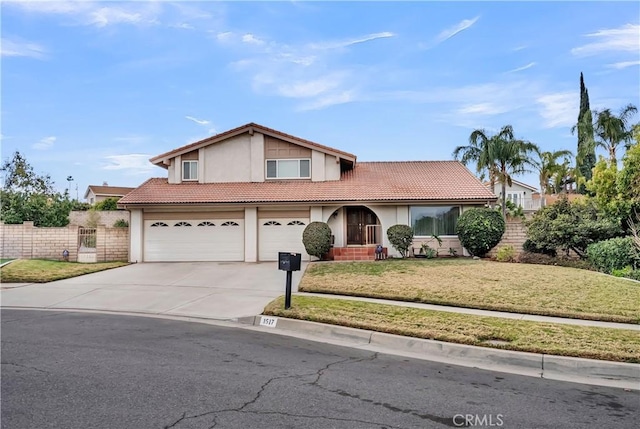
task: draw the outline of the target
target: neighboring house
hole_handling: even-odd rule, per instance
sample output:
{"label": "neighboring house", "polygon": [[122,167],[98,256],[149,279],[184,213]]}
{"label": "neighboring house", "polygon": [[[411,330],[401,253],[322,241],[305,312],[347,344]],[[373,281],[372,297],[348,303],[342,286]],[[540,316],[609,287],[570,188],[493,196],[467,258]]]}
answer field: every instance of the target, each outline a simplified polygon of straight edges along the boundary
{"label": "neighboring house", "polygon": [[388,241],[386,230],[394,224],[412,225],[416,232],[416,241],[438,234],[445,239],[444,253],[451,247],[463,253],[454,229],[458,216],[465,208],[495,203],[496,197],[466,167],[457,161],[357,162],[355,155],[251,123],[154,157],[150,162],[167,170],[167,177],[150,179],[121,199],[118,205],[130,211],[130,258],[131,262],[152,261],[275,261],[279,251],[299,252],[308,260],[302,241],[302,232],[309,223],[315,221],[327,222],[333,233],[333,253],[336,259],[370,259],[377,244],[387,247],[390,254],[397,254]]}
{"label": "neighboring house", "polygon": [[[522,207],[524,211],[534,211],[540,208],[539,192],[536,188],[527,184],[512,179],[512,185],[506,187],[506,199],[518,206]],[[493,191],[501,200],[502,190],[502,186],[500,183],[496,183]],[[490,183],[485,181],[485,185],[490,189]]]}
{"label": "neighboring house", "polygon": [[85,200],[90,204],[94,204],[98,202],[102,201],[108,198],[121,198],[136,188],[128,187],[120,187],[104,185],[100,186],[94,185],[89,185],[84,195]]}

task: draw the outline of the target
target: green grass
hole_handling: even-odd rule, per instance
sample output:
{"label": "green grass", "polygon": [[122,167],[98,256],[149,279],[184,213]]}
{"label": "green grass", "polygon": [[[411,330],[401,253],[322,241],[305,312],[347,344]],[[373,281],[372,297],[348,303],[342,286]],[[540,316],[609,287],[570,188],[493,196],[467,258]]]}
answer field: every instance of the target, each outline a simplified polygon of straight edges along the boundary
{"label": "green grass", "polygon": [[1,259],[0,257],[0,265],[10,261],[14,259]]}
{"label": "green grass", "polygon": [[[501,349],[625,362],[640,363],[640,332],[631,330],[544,323],[434,311],[356,301],[304,296],[293,296],[290,310],[284,310],[283,297],[274,300],[265,309],[264,314],[351,327],[407,336]],[[505,344],[491,344],[490,340],[504,340]]]}
{"label": "green grass", "polygon": [[309,266],[299,286],[299,291],[379,298],[510,312],[630,323],[640,323],[640,283],[621,278],[617,278],[586,270],[566,267],[481,261],[464,258],[420,260],[415,259],[340,263],[314,263]]}
{"label": "green grass", "polygon": [[125,262],[110,262],[89,264],[44,260],[19,260],[8,265],[0,269],[0,278],[3,283],[42,283],[74,277],[104,270],[129,265]]}

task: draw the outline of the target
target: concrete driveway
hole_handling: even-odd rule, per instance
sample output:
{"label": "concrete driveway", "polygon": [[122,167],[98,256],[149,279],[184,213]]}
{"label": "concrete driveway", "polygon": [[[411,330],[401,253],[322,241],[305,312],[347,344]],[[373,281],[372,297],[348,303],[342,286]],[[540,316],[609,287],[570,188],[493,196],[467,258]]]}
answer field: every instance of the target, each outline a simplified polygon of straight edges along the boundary
{"label": "concrete driveway", "polygon": [[[201,317],[225,320],[260,314],[266,304],[276,297],[284,294],[286,273],[277,269],[277,263],[239,263],[209,262],[205,263],[142,263],[45,284],[35,284],[2,290],[0,294],[2,307],[18,307],[97,310],[175,315],[193,317]],[[296,291],[302,271],[293,274],[293,290]],[[306,269],[306,264],[301,268]]]}

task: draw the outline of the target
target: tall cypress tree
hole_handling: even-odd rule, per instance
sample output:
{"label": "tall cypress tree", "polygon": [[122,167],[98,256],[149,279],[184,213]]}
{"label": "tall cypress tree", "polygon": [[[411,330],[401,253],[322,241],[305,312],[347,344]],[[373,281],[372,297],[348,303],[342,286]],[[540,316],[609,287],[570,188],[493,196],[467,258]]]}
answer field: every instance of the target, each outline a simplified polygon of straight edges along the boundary
{"label": "tall cypress tree", "polygon": [[[592,179],[592,170],[595,166],[596,162],[595,147],[593,137],[592,116],[590,108],[588,91],[584,83],[583,73],[581,71],[580,78],[580,108],[578,117],[577,130],[578,137],[576,163],[577,168],[581,175],[587,180]],[[586,193],[586,189],[584,185],[578,187],[578,192],[582,194]]]}

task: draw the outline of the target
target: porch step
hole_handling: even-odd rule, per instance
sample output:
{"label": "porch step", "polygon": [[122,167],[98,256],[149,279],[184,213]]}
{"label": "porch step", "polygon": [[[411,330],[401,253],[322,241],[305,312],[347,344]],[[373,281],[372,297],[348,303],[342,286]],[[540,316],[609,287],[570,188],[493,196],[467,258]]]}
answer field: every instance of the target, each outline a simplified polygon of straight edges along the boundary
{"label": "porch step", "polygon": [[[338,261],[347,261],[370,260],[376,260],[375,247],[346,247],[338,248],[331,248],[328,255],[328,259]],[[386,258],[387,252],[386,246],[383,250],[384,259]]]}

